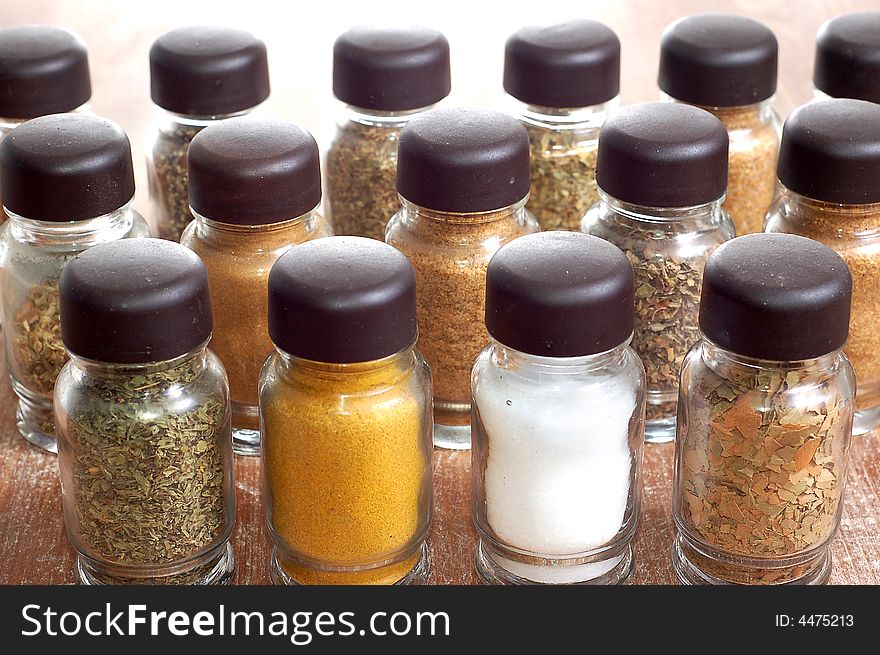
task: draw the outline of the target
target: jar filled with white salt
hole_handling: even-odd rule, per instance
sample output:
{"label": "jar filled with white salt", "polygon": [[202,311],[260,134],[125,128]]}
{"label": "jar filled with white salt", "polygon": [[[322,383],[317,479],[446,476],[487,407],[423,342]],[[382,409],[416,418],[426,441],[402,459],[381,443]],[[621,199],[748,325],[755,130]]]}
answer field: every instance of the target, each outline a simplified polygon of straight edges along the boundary
{"label": "jar filled with white salt", "polygon": [[645,371],[639,358],[630,346],[634,321],[634,274],[624,253],[607,241],[581,233],[545,232],[522,237],[501,248],[491,260],[487,271],[486,326],[492,340],[476,361],[472,374],[473,478],[472,515],[480,539],[476,555],[477,570],[484,582],[496,584],[615,584],[625,580],[633,568],[630,544],[638,521],[641,483],[640,478],[645,406]]}

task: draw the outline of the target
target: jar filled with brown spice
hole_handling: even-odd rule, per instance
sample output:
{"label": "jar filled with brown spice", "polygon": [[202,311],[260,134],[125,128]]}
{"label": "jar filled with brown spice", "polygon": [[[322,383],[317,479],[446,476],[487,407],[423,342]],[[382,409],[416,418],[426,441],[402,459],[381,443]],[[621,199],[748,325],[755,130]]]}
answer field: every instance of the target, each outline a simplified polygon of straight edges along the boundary
{"label": "jar filled with brown spice", "polygon": [[355,27],[343,34],[335,41],[333,65],[333,93],[346,106],[338,122],[335,136],[326,156],[326,195],[324,208],[336,234],[362,236],[383,240],[389,218],[399,207],[396,186],[397,155],[400,132],[408,121],[426,112],[449,94],[451,88],[449,46],[444,36],[436,30],[420,27],[400,28]]}
{"label": "jar filled with brown spice", "polygon": [[563,229],[578,230],[583,215],[599,198],[594,178],[599,132],[608,115],[618,104],[620,68],[620,43],[615,33],[603,24],[589,20],[577,20],[544,27],[532,26],[521,29],[508,39],[505,47],[504,84],[511,113],[523,123],[529,135],[531,148],[531,190],[527,207],[536,216],[543,230]]}
{"label": "jar filled with brown spice", "polygon": [[332,234],[317,210],[321,197],[319,154],[314,137],[295,125],[279,120],[243,117],[212,125],[197,135],[190,146],[188,166],[190,202],[195,218],[182,234],[181,243],[197,253],[205,264],[212,293],[214,325],[211,348],[219,356],[228,373],[232,406],[233,442],[237,454],[259,454],[258,380],[261,368],[273,347],[268,333],[266,283],[273,263],[293,245]]}
{"label": "jar filled with brown spice", "polygon": [[246,115],[269,96],[269,78],[266,45],[248,32],[224,27],[193,26],[173,29],[159,37],[150,49],[150,71],[151,97],[157,109],[155,124],[147,138],[147,169],[151,201],[157,236],[178,242],[183,231],[193,218],[189,208],[187,173],[187,153],[191,141],[205,127],[232,117]]}
{"label": "jar filled with brown spice", "polygon": [[839,253],[849,266],[853,279],[851,324],[845,352],[855,369],[858,383],[853,431],[856,435],[868,432],[880,425],[880,332],[877,327],[880,314],[880,187],[880,105],[860,100],[832,99],[808,104],[792,112],[785,124],[778,168],[780,194],[767,216],[767,231],[802,235],[823,243]]}
{"label": "jar filled with brown spice", "polygon": [[438,109],[410,122],[401,134],[397,186],[403,206],[389,222],[385,240],[408,256],[416,272],[420,348],[431,366],[434,378],[434,441],[436,446],[461,449],[470,447],[470,374],[474,361],[488,341],[484,320],[486,271],[490,258],[502,245],[518,237],[539,230],[537,222],[525,207],[529,190],[529,141],[525,129],[512,117],[496,112],[464,108]]}
{"label": "jar filled with brown spice", "polygon": [[729,159],[727,195],[723,206],[733,220],[738,235],[762,232],[766,212],[775,197],[775,169],[780,139],[780,119],[771,105],[777,84],[778,45],[774,34],[763,24],[745,17],[729,15],[700,15],[683,18],[671,24],[662,36],[658,84],[666,99],[695,105],[711,113],[724,124],[729,136]]}

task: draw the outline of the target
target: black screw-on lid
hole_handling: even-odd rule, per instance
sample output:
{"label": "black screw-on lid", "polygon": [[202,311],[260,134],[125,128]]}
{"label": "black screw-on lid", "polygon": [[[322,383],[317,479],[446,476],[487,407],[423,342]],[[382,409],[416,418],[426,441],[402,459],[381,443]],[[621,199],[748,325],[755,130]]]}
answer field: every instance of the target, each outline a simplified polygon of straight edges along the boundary
{"label": "black screw-on lid", "polygon": [[332,363],[352,363],[378,360],[401,351],[413,345],[417,339],[415,273],[407,258],[393,247],[375,240],[359,237],[327,237],[297,245],[280,257],[273,266],[269,278],[269,334],[277,347],[294,356],[314,361]]}
{"label": "black screw-on lid", "polygon": [[28,121],[14,128],[0,144],[0,184],[3,190],[3,205],[12,212],[33,220],[63,222],[89,219],[115,211],[130,202],[136,192],[129,139],[116,123],[88,114],[53,114]]}
{"label": "black screw-on lid", "polygon": [[669,25],[662,36],[658,82],[661,89],[673,98],[704,106],[741,106],[757,103],[770,97],[776,92],[777,76],[778,45],[774,34],[764,25],[754,20],[740,16],[726,15],[700,15],[680,19]]}
{"label": "black screw-on lid", "polygon": [[545,357],[570,357],[591,355],[609,350],[626,341],[632,335],[634,320],[634,276],[632,266],[620,249],[605,240],[581,233],[553,231],[524,236],[504,246],[495,253],[488,266],[486,296],[486,327],[492,337],[506,346],[522,352]]}
{"label": "black screw-on lid", "polygon": [[397,188],[399,194],[412,203],[440,211],[467,213],[496,210],[516,203],[528,195],[530,186],[529,139],[524,127],[515,119],[499,112],[465,108],[445,108],[433,110],[422,116],[411,120],[401,132],[398,149]]}
{"label": "black screw-on lid", "polygon": [[69,351],[84,358],[108,363],[141,363],[167,361],[188,353],[209,339],[212,331],[212,316],[206,269],[198,256],[188,249],[169,240],[145,239],[125,239],[98,245],[75,257],[64,267],[60,280],[60,308],[62,341]]}
{"label": "black screw-on lid", "polygon": [[726,192],[728,165],[728,135],[722,123],[708,112],[689,105],[670,103],[642,103],[624,108],[606,121],[599,139],[597,166],[597,184],[604,192],[621,201],[652,207],[688,207],[707,203],[722,197]]}
{"label": "black screw-on lid", "polygon": [[704,271],[699,320],[702,333],[718,346],[744,356],[776,361],[792,361],[814,358],[843,347],[848,335],[852,279],[844,260],[835,252],[822,244],[800,236],[776,233],[747,235],[722,244],[709,258]]}
{"label": "black screw-on lid", "polygon": [[334,45],[333,74],[333,93],[340,100],[355,107],[384,111],[403,111],[426,107],[439,101],[449,94],[451,85],[449,43],[439,31],[423,27],[397,28],[382,28],[362,26],[353,28],[339,36]]}
{"label": "black screw-on lid", "polygon": [[808,104],[795,110],[784,124],[777,169],[778,180],[790,190],[813,199],[842,204],[864,204],[880,202],[880,105],[860,100],[844,99],[832,99]]}
{"label": "black screw-on lid", "polygon": [[590,20],[576,20],[550,26],[531,26],[522,28],[508,39],[505,46],[505,55],[503,85],[507,93],[528,104],[557,108],[575,108],[605,103],[618,95],[620,79],[620,43],[616,34],[604,24]]}
{"label": "black screw-on lid", "polygon": [[826,22],[818,31],[813,76],[814,87],[833,97],[854,98],[880,103],[880,12],[861,12],[837,17]]}
{"label": "black screw-on lid", "polygon": [[87,102],[91,95],[91,84],[86,46],[78,36],[64,29],[52,26],[31,25],[0,28],[0,118],[26,119],[44,115],[71,111]]}
{"label": "black screw-on lid", "polygon": [[318,146],[311,134],[291,123],[279,120],[242,117],[219,122],[204,129],[193,139],[188,151],[189,202],[194,211],[210,219],[226,223],[249,225],[272,223],[297,217],[315,208],[321,200],[321,179]]}
{"label": "black screw-on lid", "polygon": [[151,97],[156,104],[171,112],[195,116],[213,116],[244,111],[262,103],[269,95],[270,89],[266,45],[247,31],[221,27],[194,26],[175,29],[165,33],[154,42],[150,51]]}

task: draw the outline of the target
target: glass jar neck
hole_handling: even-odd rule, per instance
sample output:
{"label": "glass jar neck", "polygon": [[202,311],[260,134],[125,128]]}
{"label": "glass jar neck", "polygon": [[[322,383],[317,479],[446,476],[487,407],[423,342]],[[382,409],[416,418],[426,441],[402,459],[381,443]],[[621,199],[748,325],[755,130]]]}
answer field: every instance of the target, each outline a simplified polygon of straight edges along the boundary
{"label": "glass jar neck", "polygon": [[244,116],[250,114],[256,107],[248,108],[237,112],[205,116],[182,114],[169,111],[157,106],[160,116],[160,125],[166,129],[171,128],[183,128],[187,127],[198,128],[203,128],[226,119]]}
{"label": "glass jar neck", "polygon": [[797,372],[803,375],[826,373],[837,368],[841,353],[841,348],[812,359],[789,361],[778,361],[755,358],[738,354],[719,346],[703,335],[703,340],[701,345],[706,361],[710,363],[710,368],[726,377],[730,375],[747,376],[770,371],[781,373]]}
{"label": "glass jar neck", "polygon": [[[27,121],[38,117],[36,116],[31,116],[33,117],[24,118],[0,117],[0,133],[10,131],[19,125]],[[58,112],[61,113],[72,113],[89,112],[89,103],[85,103],[78,107],[67,112]]]}
{"label": "glass jar neck", "polygon": [[132,228],[134,221],[134,212],[130,203],[110,213],[88,219],[68,221],[42,221],[23,217],[4,208],[9,219],[11,235],[20,242],[37,244],[50,242],[54,244],[73,244],[89,246],[116,240],[125,236]]}
{"label": "glass jar neck", "polygon": [[618,346],[603,352],[584,356],[568,357],[545,357],[522,352],[505,345],[490,337],[490,352],[493,362],[500,368],[508,368],[545,375],[569,375],[589,372],[604,368],[620,366],[624,362],[631,339],[631,337]]}
{"label": "glass jar neck", "polygon": [[756,124],[771,122],[773,115],[772,104],[774,97],[767,98],[758,102],[744,105],[724,106],[701,105],[684,101],[673,97],[661,91],[660,97],[662,101],[693,105],[714,115],[726,124],[730,122],[744,123],[752,121]]}
{"label": "glass jar neck", "polygon": [[653,207],[625,202],[609,195],[599,188],[600,202],[616,214],[625,218],[640,221],[655,223],[696,223],[713,220],[719,217],[725,196],[704,204],[686,207]]}
{"label": "glass jar neck", "polygon": [[519,212],[523,211],[528,200],[528,196],[509,206],[489,211],[461,213],[437,210],[418,205],[409,201],[401,196],[399,196],[402,207],[407,218],[418,220],[422,219],[446,223],[452,223],[474,225],[488,223],[512,218]]}
{"label": "glass jar neck", "polygon": [[362,375],[368,375],[385,370],[402,369],[413,362],[413,356],[415,344],[406,348],[390,356],[375,360],[352,363],[335,363],[319,362],[298,357],[287,352],[276,346],[276,351],[285,366],[312,373],[325,379],[333,379],[342,381],[356,378]]}
{"label": "glass jar neck", "polygon": [[118,376],[147,376],[159,373],[171,372],[177,369],[183,369],[197,374],[205,369],[207,365],[207,348],[208,340],[195,349],[174,359],[156,362],[138,363],[115,363],[101,362],[85,358],[68,351],[71,360],[76,367],[88,375],[97,379]]}
{"label": "glass jar neck", "polygon": [[358,107],[351,105],[344,105],[344,119],[367,127],[402,128],[410,120],[419,116],[439,106],[440,102],[425,107],[407,110],[393,111],[383,111]]}
{"label": "glass jar neck", "polygon": [[199,227],[203,232],[208,233],[214,232],[228,234],[252,235],[257,233],[264,234],[280,232],[293,228],[297,228],[315,218],[317,214],[318,206],[305,213],[292,218],[270,223],[256,224],[241,224],[225,222],[221,220],[213,220],[198,213],[190,208]]}
{"label": "glass jar neck", "polygon": [[826,222],[828,218],[837,219],[837,231],[841,236],[853,232],[860,236],[873,236],[880,233],[880,202],[861,204],[843,204],[813,199],[802,195],[778,183],[777,190],[776,208],[788,218],[806,222],[819,218]]}
{"label": "glass jar neck", "polygon": [[604,103],[584,107],[568,108],[559,108],[542,106],[525,103],[507,94],[506,103],[510,113],[527,123],[540,127],[557,130],[568,129],[600,128],[610,114],[618,108],[620,103],[618,96]]}

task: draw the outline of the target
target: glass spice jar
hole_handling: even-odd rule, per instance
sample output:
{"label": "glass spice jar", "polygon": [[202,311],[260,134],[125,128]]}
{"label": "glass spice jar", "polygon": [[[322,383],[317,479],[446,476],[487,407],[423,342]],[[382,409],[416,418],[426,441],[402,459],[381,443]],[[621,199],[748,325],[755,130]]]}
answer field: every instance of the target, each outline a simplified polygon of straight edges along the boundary
{"label": "glass spice jar", "polygon": [[438,109],[410,122],[401,134],[397,186],[403,208],[389,222],[385,240],[408,256],[416,271],[420,329],[419,346],[432,368],[434,380],[434,445],[458,450],[470,448],[470,375],[474,361],[488,341],[484,320],[486,270],[491,257],[504,243],[540,229],[536,220],[525,207],[529,190],[529,142],[525,129],[513,118],[497,112],[463,108]]}
{"label": "glass spice jar", "polygon": [[774,199],[776,179],[775,172],[782,123],[772,105],[777,83],[778,44],[774,34],[764,25],[746,17],[730,15],[700,15],[683,18],[671,24],[662,36],[659,72],[659,85],[665,99],[695,105],[711,113],[725,125],[729,138],[729,159],[727,194],[723,207],[730,214],[739,235],[762,232],[767,209]]}
{"label": "glass spice jar", "polygon": [[54,396],[65,521],[69,538],[77,553],[76,575],[81,584],[221,584],[227,582],[235,565],[230,539],[235,517],[229,398],[225,372],[218,358],[206,347],[212,331],[211,307],[206,270],[196,255],[179,245],[152,238],[102,244],[73,259],[65,268],[60,280],[61,333],[71,358],[59,376]]}
{"label": "glass spice jar", "polygon": [[851,98],[880,103],[880,12],[858,12],[832,18],[821,26],[817,35],[813,74],[814,94],[818,99],[839,98]]}
{"label": "glass spice jar", "polygon": [[680,580],[688,584],[822,584],[831,571],[830,543],[838,528],[842,512],[854,404],[855,376],[842,348],[847,338],[852,280],[843,259],[827,247],[803,237],[779,234],[742,236],[718,248],[705,267],[700,316],[701,340],[686,357],[682,370],[673,495],[673,515],[678,533],[672,560]]}
{"label": "glass spice jar", "polygon": [[117,124],[88,114],[67,113],[44,116],[21,124],[0,145],[0,182],[4,189],[4,209],[9,219],[0,229],[0,306],[5,335],[6,363],[11,385],[18,399],[17,423],[20,434],[32,444],[52,452],[56,450],[52,395],[56,379],[67,358],[60,336],[58,282],[63,266],[75,255],[98,244],[125,238],[149,236],[149,229],[143,218],[131,208],[135,187],[129,139]]}
{"label": "glass spice jar", "polygon": [[778,168],[780,194],[767,216],[767,231],[797,234],[823,243],[841,255],[850,269],[853,280],[851,325],[845,352],[855,369],[858,380],[854,433],[863,434],[880,426],[880,333],[877,328],[880,314],[880,185],[880,105],[860,100],[834,99],[811,103],[793,111],[785,124]]}
{"label": "glass spice jar", "polygon": [[299,243],[332,234],[317,209],[322,196],[318,147],[311,134],[285,121],[244,117],[222,122],[207,128],[193,139],[188,156],[189,197],[195,220],[185,229],[180,242],[198,254],[207,268],[213,301],[214,330],[210,346],[226,367],[232,401],[233,445],[238,454],[259,455],[259,425],[258,386],[260,369],[273,348],[268,332],[266,285],[271,266],[286,250]]}
{"label": "glass spice jar", "polygon": [[632,570],[631,542],[638,520],[641,488],[640,467],[644,441],[645,373],[642,363],[629,345],[634,321],[634,274],[626,256],[611,243],[589,235],[556,231],[525,236],[501,248],[492,259],[487,272],[486,325],[492,340],[476,361],[473,371],[472,517],[480,539],[476,559],[477,572],[485,582],[504,584],[610,584],[623,582]]}
{"label": "glass spice jar", "polygon": [[205,127],[229,118],[247,114],[268,97],[270,89],[266,45],[246,31],[222,27],[193,26],[173,29],[156,39],[149,52],[151,95],[157,114],[155,123],[146,139],[147,169],[150,195],[157,236],[178,242],[183,231],[193,218],[189,207],[187,175],[187,152],[192,139]]}
{"label": "glass spice jar", "polygon": [[333,66],[333,93],[345,106],[326,157],[326,187],[325,210],[336,234],[363,236],[383,240],[388,220],[400,206],[395,185],[399,134],[409,120],[423,114],[448,95],[451,87],[449,45],[444,36],[436,30],[420,27],[398,28],[355,27],[342,34],[335,42]]}
{"label": "glass spice jar", "polygon": [[[0,28],[0,142],[14,128],[27,120],[46,115],[81,110],[91,97],[91,83],[86,46],[80,37],[69,31],[55,26],[33,25]],[[0,224],[5,220],[5,215],[0,211]]]}
{"label": "glass spice jar", "polygon": [[529,135],[531,150],[531,189],[527,208],[535,215],[543,230],[563,229],[578,231],[583,214],[598,200],[595,171],[599,131],[610,112],[618,106],[620,67],[620,43],[615,33],[603,24],[589,20],[577,20],[550,26],[523,28],[510,37],[505,46],[504,85],[511,113],[522,122]]}
{"label": "glass spice jar", "polygon": [[266,361],[260,380],[260,407],[266,516],[274,547],[270,574],[275,584],[414,584],[424,582],[428,573],[426,541],[431,519],[432,484],[431,471],[431,372],[415,345],[417,336],[415,273],[405,257],[385,243],[359,237],[331,237],[295,246],[276,261],[269,278],[269,331],[277,349]]}
{"label": "glass spice jar", "polygon": [[688,351],[699,338],[698,317],[702,272],[707,258],[717,246],[735,236],[734,225],[722,206],[727,179],[727,134],[722,124],[707,112],[689,105],[668,103],[644,103],[625,108],[606,121],[599,143],[597,178],[601,198],[583,219],[582,230],[610,241],[624,251],[634,269],[636,278],[635,304],[636,320],[632,345],[643,361],[647,375],[646,439],[651,442],[671,441],[674,436],[679,369]]}

